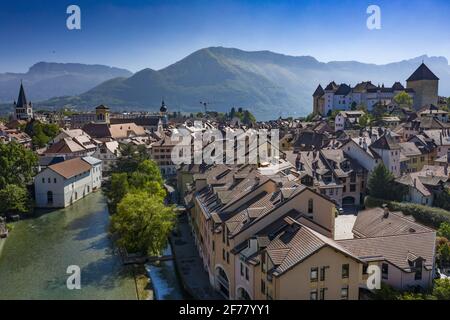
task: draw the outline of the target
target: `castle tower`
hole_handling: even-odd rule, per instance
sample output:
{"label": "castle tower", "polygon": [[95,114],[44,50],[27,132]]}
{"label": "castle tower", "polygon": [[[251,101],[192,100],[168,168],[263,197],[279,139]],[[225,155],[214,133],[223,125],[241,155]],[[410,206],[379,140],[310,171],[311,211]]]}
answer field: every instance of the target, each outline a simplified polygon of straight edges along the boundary
{"label": "castle tower", "polygon": [[96,107],[96,122],[99,123],[105,123],[109,124],[110,122],[110,112],[108,107],[104,105],[99,105],[101,106]]}
{"label": "castle tower", "polygon": [[317,88],[313,94],[313,113],[317,115],[318,114],[324,115],[324,100],[323,95],[324,97],[325,92],[320,84],[319,84]]}
{"label": "castle tower", "polygon": [[18,99],[17,102],[14,102],[14,118],[17,120],[31,120],[33,117],[33,110],[31,102],[27,102],[27,101],[24,89],[22,82],[21,82]]}
{"label": "castle tower", "polygon": [[438,91],[439,79],[423,62],[419,67],[407,80],[407,88],[415,90],[413,109],[418,110],[427,105],[432,104],[437,106],[438,102]]}

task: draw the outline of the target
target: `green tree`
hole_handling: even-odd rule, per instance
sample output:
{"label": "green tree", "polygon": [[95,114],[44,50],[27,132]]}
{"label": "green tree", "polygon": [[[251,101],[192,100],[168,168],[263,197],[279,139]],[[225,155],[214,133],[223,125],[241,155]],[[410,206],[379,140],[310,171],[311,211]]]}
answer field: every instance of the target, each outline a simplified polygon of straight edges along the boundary
{"label": "green tree", "polygon": [[357,110],[357,104],[354,100],[351,105],[350,109],[353,111]]}
{"label": "green tree", "polygon": [[373,106],[372,113],[375,121],[379,121],[385,115],[386,111],[386,106],[380,103],[378,103]]}
{"label": "green tree", "polygon": [[437,235],[441,237],[445,237],[446,239],[450,240],[450,224],[446,222],[442,222],[438,230]]}
{"label": "green tree", "polygon": [[24,129],[24,130],[32,139],[32,143],[34,148],[41,148],[46,146],[52,138],[53,139],[59,132],[59,127],[55,124],[44,124],[37,120],[33,120],[28,122]]}
{"label": "green tree", "polygon": [[251,111],[245,110],[243,116],[242,122],[246,125],[250,125],[252,123],[256,122],[256,120],[254,116],[249,112]]}
{"label": "green tree", "polygon": [[131,173],[137,170],[138,165],[143,161],[150,159],[150,155],[144,145],[137,146],[130,144],[121,144],[119,147],[119,152],[121,156],[118,159],[115,166],[112,170],[114,172],[122,172]]}
{"label": "green tree", "polygon": [[447,279],[437,279],[434,283],[433,292],[433,296],[440,300],[450,300],[450,279],[446,278]]}
{"label": "green tree", "polygon": [[128,181],[128,173],[112,173],[110,183],[107,189],[105,189],[105,193],[108,199],[109,204],[109,208],[111,213],[115,213],[117,208],[118,203],[122,200],[125,195],[129,192],[130,188]]}
{"label": "green tree", "polygon": [[448,210],[450,211],[450,189],[447,188],[438,194],[434,202],[434,205],[443,209]]}
{"label": "green tree", "polygon": [[32,151],[15,142],[4,144],[0,143],[0,189],[4,189],[7,184],[15,184],[22,187],[32,182],[32,179],[37,172],[38,158]]}
{"label": "green tree", "polygon": [[113,215],[111,219],[110,231],[118,237],[117,241],[118,245],[125,248],[128,252],[152,255],[160,255],[164,248],[166,247],[169,235],[174,226],[176,216],[173,208],[164,205],[158,197],[150,196],[144,191],[135,191],[127,194],[118,205],[116,214]]}
{"label": "green tree", "polygon": [[399,93],[394,97],[394,102],[395,102],[401,107],[409,109],[413,106],[413,100],[409,95],[409,94],[403,91]]}
{"label": "green tree", "polygon": [[359,119],[358,123],[360,127],[364,128],[370,125],[372,119],[370,115],[370,114],[365,113],[367,114],[362,115]]}
{"label": "green tree", "polygon": [[8,214],[6,213],[13,214],[24,213],[29,211],[31,206],[27,189],[24,187],[13,184],[9,184],[0,190],[0,213],[3,214]]}
{"label": "green tree", "polygon": [[395,182],[395,179],[392,173],[391,173],[382,163],[375,167],[372,173],[369,178],[368,185],[370,195],[373,197],[386,200],[401,200],[405,193],[405,188]]}

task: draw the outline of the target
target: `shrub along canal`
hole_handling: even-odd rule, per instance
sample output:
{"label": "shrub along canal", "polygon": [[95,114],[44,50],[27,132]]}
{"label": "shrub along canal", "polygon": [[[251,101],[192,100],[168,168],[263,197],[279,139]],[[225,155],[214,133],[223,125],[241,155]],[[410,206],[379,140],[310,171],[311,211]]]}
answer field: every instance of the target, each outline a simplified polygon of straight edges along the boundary
{"label": "shrub along canal", "polygon": [[[40,212],[35,217],[14,223],[14,228],[7,240],[0,255],[0,299],[137,299],[135,282],[131,270],[123,266],[119,255],[114,252],[113,244],[108,236],[109,215],[104,197],[100,191],[77,202],[68,208],[46,212]],[[66,281],[69,276],[66,271],[69,265],[78,265],[81,270],[81,290],[69,290],[66,286]],[[155,286],[158,282],[163,287],[170,286],[172,291],[179,291],[176,275],[157,272],[163,277],[155,279]],[[169,298],[180,298],[177,294],[171,293]]]}

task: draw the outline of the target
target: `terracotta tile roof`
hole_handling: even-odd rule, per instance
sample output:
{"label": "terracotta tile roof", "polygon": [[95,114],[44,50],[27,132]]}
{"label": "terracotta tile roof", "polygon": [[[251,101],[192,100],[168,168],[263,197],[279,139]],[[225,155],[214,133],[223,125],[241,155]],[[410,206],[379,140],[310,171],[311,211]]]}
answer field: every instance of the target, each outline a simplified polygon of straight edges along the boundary
{"label": "terracotta tile roof", "polygon": [[431,229],[413,221],[411,217],[407,217],[398,212],[390,212],[387,218],[384,217],[384,209],[380,208],[374,208],[365,210],[358,213],[357,218],[353,227],[353,233],[364,237],[374,237],[416,233],[431,232]]}
{"label": "terracotta tile roof", "polygon": [[379,237],[369,238],[362,238],[346,240],[338,240],[337,242],[362,260],[369,261],[376,261],[385,260],[402,269],[407,272],[411,272],[411,262],[418,257],[422,257],[425,261],[425,267],[430,268],[433,266],[434,255],[436,236],[435,231],[427,232],[413,234],[405,234]]}
{"label": "terracotta tile roof", "polygon": [[335,249],[343,254],[351,257],[359,261],[359,258],[346,248],[337,242],[329,238],[324,236],[302,224],[290,217],[288,217],[283,220],[285,222],[283,227],[278,229],[275,236],[268,236],[271,240],[266,249],[267,253],[276,267],[272,271],[274,275],[279,275],[287,271],[291,268],[300,263],[319,250],[327,246]]}
{"label": "terracotta tile roof", "polygon": [[86,172],[90,170],[92,166],[81,158],[76,158],[68,160],[49,166],[48,168],[52,170],[67,179],[68,179],[82,173]]}
{"label": "terracotta tile roof", "polygon": [[73,138],[64,138],[53,144],[43,153],[46,154],[55,154],[72,153],[81,152],[86,150],[85,148],[76,142],[71,139]]}

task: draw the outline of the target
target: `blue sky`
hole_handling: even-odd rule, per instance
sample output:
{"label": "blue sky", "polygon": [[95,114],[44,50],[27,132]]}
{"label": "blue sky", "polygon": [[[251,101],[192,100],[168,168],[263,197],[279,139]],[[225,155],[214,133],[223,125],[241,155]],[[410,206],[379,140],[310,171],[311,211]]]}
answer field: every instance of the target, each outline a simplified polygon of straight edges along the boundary
{"label": "blue sky", "polygon": [[[54,0],[10,1],[0,0],[0,72],[24,72],[33,64],[39,61],[74,62],[111,65],[135,71],[148,67],[159,69],[171,64],[198,49],[210,46],[235,47],[246,50],[268,50],[291,55],[311,55],[321,61],[352,60],[381,64],[411,58],[424,54],[450,57],[450,0],[367,1],[363,0],[318,1],[306,0],[288,1],[250,0],[242,1],[232,0],[222,1],[208,0],[186,1],[102,0],[76,0],[68,1]],[[70,31],[66,28],[66,7],[71,4],[80,5],[82,17],[82,30]],[[367,8],[371,3],[381,7],[381,30],[368,30],[366,26]]]}

